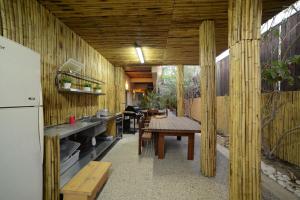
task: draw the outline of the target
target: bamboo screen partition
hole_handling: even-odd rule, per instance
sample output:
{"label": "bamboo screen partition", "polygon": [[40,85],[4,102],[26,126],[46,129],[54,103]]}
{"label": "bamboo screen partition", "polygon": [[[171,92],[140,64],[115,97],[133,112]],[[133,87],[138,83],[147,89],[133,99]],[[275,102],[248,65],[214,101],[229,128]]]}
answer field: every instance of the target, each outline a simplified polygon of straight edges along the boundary
{"label": "bamboo screen partition", "polygon": [[[280,95],[280,101],[285,104],[280,110],[277,115],[274,121],[267,127],[267,136],[271,149],[275,145],[277,140],[284,131],[292,128],[300,124],[300,91],[293,91],[291,92],[282,92]],[[300,129],[296,132],[290,136],[283,140],[283,142],[276,154],[280,159],[285,160],[296,165],[300,166]],[[225,135],[229,135],[228,128],[228,117],[229,111],[228,107],[229,103],[229,96],[217,96],[217,130],[225,134]],[[200,121],[200,116],[196,113],[200,112],[200,98],[196,98],[193,102],[192,107],[192,117]],[[267,99],[267,95],[263,94],[261,98],[262,106]]]}
{"label": "bamboo screen partition", "polygon": [[115,108],[116,108],[115,112],[120,112],[125,110],[125,97],[126,99],[125,92],[125,85],[126,79],[124,71],[124,69],[120,67],[116,67],[115,70],[115,101],[116,105]]}
{"label": "bamboo screen partition", "polygon": [[[282,108],[279,111],[274,121],[267,127],[266,127],[268,135],[267,136],[270,147],[273,148],[277,141],[280,137],[284,131],[286,131],[300,125],[300,91],[295,91],[291,92],[282,92],[280,96],[280,102],[284,103]],[[289,162],[300,166],[300,130],[298,130],[292,134],[284,139],[282,144],[276,153],[278,157]],[[262,104],[267,100],[267,95],[262,95]]]}
{"label": "bamboo screen partition", "polygon": [[183,65],[179,65],[177,66],[176,67],[176,88],[177,106],[177,116],[184,116],[184,83],[183,85],[184,79],[184,67]]}
{"label": "bamboo screen partition", "polygon": [[60,145],[60,140],[59,136],[45,136],[45,138],[44,143],[45,141],[44,150],[45,154],[44,155],[44,161],[43,178],[44,182],[43,189],[43,199],[46,200],[59,200],[60,198]]}
{"label": "bamboo screen partition", "polygon": [[216,109],[216,97],[215,74],[215,61],[216,53],[215,22],[211,20],[203,20],[199,28],[199,58],[201,69],[200,77],[201,95],[202,100],[201,102],[200,109],[203,111],[200,114],[202,120],[201,123],[201,142],[200,155],[201,153],[200,166],[202,175],[209,177],[212,177],[216,175]]}
{"label": "bamboo screen partition", "polygon": [[[1,12],[0,19],[0,35],[15,41],[41,54],[41,62],[42,70],[41,69],[42,82],[45,125],[54,125],[66,122],[69,115],[74,115],[79,118],[85,115],[95,114],[98,109],[106,107],[109,111],[114,112],[116,105],[115,100],[121,98],[125,99],[124,95],[119,97],[115,95],[115,67],[110,63],[98,52],[66,26],[35,0],[0,0],[0,8]],[[57,92],[54,82],[56,69],[70,58],[73,58],[78,61],[85,64],[85,67],[81,73],[106,82],[102,89],[106,96],[81,95],[67,94]],[[124,79],[118,79],[123,82],[118,85],[125,85]],[[125,93],[125,89],[121,86],[121,90]]]}

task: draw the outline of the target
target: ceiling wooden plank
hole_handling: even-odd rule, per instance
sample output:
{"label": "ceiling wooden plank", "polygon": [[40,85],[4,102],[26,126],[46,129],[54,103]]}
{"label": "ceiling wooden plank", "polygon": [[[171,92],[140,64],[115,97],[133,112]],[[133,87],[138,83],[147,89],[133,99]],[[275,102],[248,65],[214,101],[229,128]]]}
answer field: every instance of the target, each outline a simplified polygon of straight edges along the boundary
{"label": "ceiling wooden plank", "polygon": [[130,81],[132,83],[153,83],[153,79],[151,78],[131,78]]}
{"label": "ceiling wooden plank", "polygon": [[[216,30],[216,49],[218,54],[227,49],[228,22],[227,19],[228,0],[124,0],[37,0],[42,4],[56,16],[97,50],[112,63],[117,66],[135,66],[140,64],[134,48],[136,42],[143,47],[143,52],[145,57],[146,65],[150,66],[154,65],[171,64],[199,64],[198,57],[199,50],[198,33],[199,26],[202,20],[207,19],[211,19],[215,20]],[[263,22],[270,18],[291,4],[296,0],[263,0]]]}
{"label": "ceiling wooden plank", "polygon": [[127,75],[131,78],[152,78],[152,73],[150,72],[126,72]]}

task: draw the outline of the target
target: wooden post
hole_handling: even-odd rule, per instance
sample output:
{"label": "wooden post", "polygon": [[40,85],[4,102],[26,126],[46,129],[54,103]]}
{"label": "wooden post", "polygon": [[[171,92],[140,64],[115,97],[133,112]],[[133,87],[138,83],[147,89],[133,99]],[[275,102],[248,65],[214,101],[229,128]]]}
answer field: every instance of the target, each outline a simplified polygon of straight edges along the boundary
{"label": "wooden post", "polygon": [[176,74],[177,82],[176,86],[177,92],[177,116],[184,116],[184,83],[184,66],[182,65],[178,65],[177,67]]}
{"label": "wooden post", "polygon": [[116,120],[114,119],[112,119],[108,121],[107,124],[107,135],[112,136],[115,138],[116,136]]}
{"label": "wooden post", "polygon": [[45,136],[44,139],[44,156],[43,175],[43,199],[46,200],[59,200],[60,198],[60,139],[58,135],[53,137],[51,136]]}
{"label": "wooden post", "polygon": [[261,159],[260,155],[261,151],[260,124],[260,96],[261,92],[260,55],[260,32],[261,22],[262,4],[261,0],[242,0],[244,1],[229,0],[229,8],[228,12],[229,26],[229,34],[230,64],[230,81],[229,85],[230,89],[230,120],[229,124],[230,140],[230,199],[235,200],[257,200],[261,198],[260,163]]}
{"label": "wooden post", "polygon": [[215,28],[214,21],[210,20],[206,20],[201,23],[199,31],[199,52],[201,72],[200,74],[201,92],[201,111],[200,115],[201,125],[201,155],[200,161],[201,171],[204,176],[210,177],[215,176],[216,172],[216,115],[215,117],[216,109],[216,98],[215,75],[215,60],[216,56],[215,33]]}
{"label": "wooden post", "polygon": [[125,75],[124,71],[122,67],[115,67],[115,85],[114,83],[115,91],[115,112],[123,112],[125,109],[126,95],[125,84]]}

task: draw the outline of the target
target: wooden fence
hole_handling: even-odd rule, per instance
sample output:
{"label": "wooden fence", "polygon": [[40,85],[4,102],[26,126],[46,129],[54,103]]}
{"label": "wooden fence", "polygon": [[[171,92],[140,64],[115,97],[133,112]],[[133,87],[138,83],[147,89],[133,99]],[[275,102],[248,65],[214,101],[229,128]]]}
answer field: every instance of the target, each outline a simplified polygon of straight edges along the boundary
{"label": "wooden fence", "polygon": [[[217,99],[217,111],[216,109],[217,115],[216,113],[217,121],[217,132],[222,133],[226,135],[228,135],[228,116],[227,116],[229,112],[229,100],[228,96],[218,96]],[[192,100],[190,100],[190,106],[188,106],[188,102],[186,99],[185,104],[185,114],[191,116],[194,120],[201,121],[200,118],[200,108],[201,98],[195,98]]]}
{"label": "wooden fence", "polygon": [[[284,92],[280,93],[280,103],[283,103],[283,105],[276,116],[275,120],[266,128],[266,135],[269,147],[273,148],[283,132],[300,125],[300,91],[292,91],[290,92]],[[285,138],[275,154],[281,159],[289,162],[296,165],[300,166],[300,129],[289,136]],[[229,109],[229,96],[217,96],[217,128],[218,132],[221,132],[227,135],[231,134],[228,131]],[[200,98],[195,98],[191,104],[191,117],[201,122],[200,115]],[[268,95],[264,94],[262,96],[262,105],[266,100]],[[186,113],[188,113],[188,109],[186,106]]]}
{"label": "wooden fence", "polygon": [[[292,92],[284,92],[280,94],[280,103],[283,103],[283,107],[279,111],[275,119],[266,129],[268,141],[269,145],[272,149],[282,134],[284,132],[295,127],[300,125],[300,91],[294,91]],[[300,166],[300,129],[284,139],[276,154],[278,157],[289,162]],[[267,95],[263,95],[262,99],[262,103],[267,100]]]}

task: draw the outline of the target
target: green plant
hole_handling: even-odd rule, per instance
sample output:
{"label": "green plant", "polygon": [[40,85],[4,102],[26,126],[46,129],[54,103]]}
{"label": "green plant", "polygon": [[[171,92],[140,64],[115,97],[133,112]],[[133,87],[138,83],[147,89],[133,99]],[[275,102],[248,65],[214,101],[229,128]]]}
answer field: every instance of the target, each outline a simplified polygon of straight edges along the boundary
{"label": "green plant", "polygon": [[84,82],[83,87],[90,87],[91,89],[91,84],[89,83],[85,83]]}
{"label": "green plant", "polygon": [[140,106],[145,109],[150,109],[155,108],[153,109],[158,109],[160,108],[159,99],[160,98],[158,94],[153,91],[149,92],[147,92],[144,96],[141,101],[141,105]]}
{"label": "green plant", "polygon": [[72,79],[69,77],[63,77],[61,80],[62,83],[72,83]]}
{"label": "green plant", "polygon": [[160,109],[168,108],[171,109],[176,109],[177,107],[177,100],[175,95],[170,95],[162,94],[159,99],[159,105]]}
{"label": "green plant", "polygon": [[101,85],[97,84],[94,88],[96,90],[101,90],[102,89]]}
{"label": "green plant", "polygon": [[289,66],[290,66],[294,64],[300,64],[300,55],[295,55],[286,60],[276,60],[274,61],[270,64],[265,64],[263,65],[262,74],[262,79],[265,80],[268,84],[272,86],[275,91],[276,89],[276,84],[280,81],[287,81],[289,85],[293,85],[294,83],[294,77],[293,77],[289,68]]}

